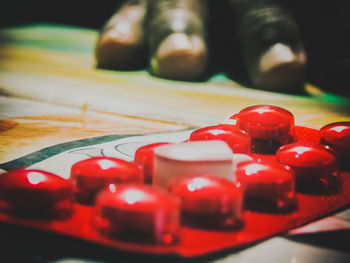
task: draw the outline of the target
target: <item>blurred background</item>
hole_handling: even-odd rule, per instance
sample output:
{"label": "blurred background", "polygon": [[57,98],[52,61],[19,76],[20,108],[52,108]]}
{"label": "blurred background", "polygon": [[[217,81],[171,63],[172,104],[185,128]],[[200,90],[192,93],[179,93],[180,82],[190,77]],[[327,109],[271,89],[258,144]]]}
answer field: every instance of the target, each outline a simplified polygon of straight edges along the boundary
{"label": "blurred background", "polygon": [[104,23],[113,13],[116,9],[121,1],[120,0],[112,1],[101,0],[99,1],[66,0],[54,1],[34,0],[28,1],[17,1],[5,0],[1,2],[0,13],[0,26],[5,27],[30,23],[45,22],[64,24],[93,28],[100,28]]}
{"label": "blurred background", "polygon": [[[346,0],[336,0],[332,1],[320,0],[280,0],[290,7],[297,20],[309,59],[309,67],[307,75],[307,80],[333,93],[338,93],[350,97],[350,16]],[[33,23],[53,23],[100,29],[109,17],[113,14],[120,4],[122,0],[109,1],[105,0],[93,1],[71,0],[51,1],[37,0],[27,1],[3,0],[0,9],[0,28]],[[210,8],[211,16],[210,28],[215,27],[215,33],[209,34],[211,38],[211,43],[221,41],[220,50],[225,50],[221,52],[227,61],[227,54],[236,53],[230,48],[236,46],[229,43],[221,43],[227,39],[227,35],[235,35],[227,31],[233,27],[226,27],[231,14],[222,14],[229,11],[222,6],[224,1],[210,1],[211,4]],[[212,57],[217,56],[216,62],[222,60],[219,54],[212,52]],[[245,72],[239,72],[231,78],[242,76]]]}

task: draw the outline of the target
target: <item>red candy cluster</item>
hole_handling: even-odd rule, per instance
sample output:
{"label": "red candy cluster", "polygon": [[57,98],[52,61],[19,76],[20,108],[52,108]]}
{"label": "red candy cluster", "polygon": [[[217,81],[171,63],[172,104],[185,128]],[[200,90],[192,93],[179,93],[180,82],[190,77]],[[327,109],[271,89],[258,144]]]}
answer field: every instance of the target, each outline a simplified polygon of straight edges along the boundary
{"label": "red candy cluster", "polygon": [[[91,228],[104,238],[126,242],[159,245],[172,245],[181,241],[181,226],[200,229],[244,231],[245,211],[261,213],[292,213],[300,204],[297,197],[299,193],[317,195],[337,193],[342,184],[339,167],[339,162],[343,166],[348,163],[350,150],[350,122],[332,123],[321,128],[319,132],[319,141],[307,142],[300,142],[294,124],[294,117],[290,112],[277,106],[258,105],[243,109],[220,124],[194,130],[186,141],[181,143],[153,143],[137,149],[134,161],[130,162],[110,157],[95,157],[78,162],[72,166],[70,178],[67,180],[47,172],[36,170],[22,170],[9,172],[0,176],[0,212],[25,218],[67,215],[67,211],[74,213],[72,203],[78,203],[93,209]],[[154,176],[163,176],[160,185]],[[246,160],[236,164],[240,158]]]}

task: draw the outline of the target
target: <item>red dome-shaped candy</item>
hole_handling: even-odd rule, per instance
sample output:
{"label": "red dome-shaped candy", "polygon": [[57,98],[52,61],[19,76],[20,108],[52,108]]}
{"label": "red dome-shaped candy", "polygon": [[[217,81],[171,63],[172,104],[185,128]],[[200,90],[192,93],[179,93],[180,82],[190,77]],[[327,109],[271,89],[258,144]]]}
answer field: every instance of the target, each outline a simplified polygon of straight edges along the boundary
{"label": "red dome-shaped candy", "polygon": [[237,166],[236,175],[237,180],[245,184],[246,189],[247,207],[262,210],[272,210],[270,209],[282,210],[291,208],[295,203],[295,178],[293,172],[289,167],[273,161],[249,161],[242,163]]}
{"label": "red dome-shaped candy", "polygon": [[71,180],[75,186],[75,190],[79,200],[88,203],[92,201],[96,193],[111,183],[128,183],[132,182],[141,183],[143,182],[142,174],[133,162],[129,162],[121,159],[109,157],[94,157],[75,163],[71,169]]}
{"label": "red dome-shaped candy", "polygon": [[65,201],[70,202],[72,191],[72,186],[70,181],[51,173],[38,170],[17,170],[0,175],[0,194],[2,201],[6,203],[7,208],[14,210],[36,210],[35,213],[39,212],[45,214],[49,211],[54,211],[57,207],[57,205]]}
{"label": "red dome-shaped candy", "polygon": [[185,176],[177,178],[168,186],[168,190],[182,199],[182,210],[185,221],[196,226],[203,226],[215,228],[229,228],[241,226],[242,221],[242,202],[244,194],[243,187],[238,183],[234,183],[226,179],[214,176],[206,175],[200,175],[196,176]]}
{"label": "red dome-shaped candy", "polygon": [[164,142],[160,142],[158,143],[154,143],[146,145],[141,147],[136,150],[134,160],[136,164],[141,170],[143,174],[144,182],[144,183],[149,184],[151,184],[153,180],[153,171],[154,153],[154,149],[159,146],[164,145],[169,143]]}
{"label": "red dome-shaped candy", "polygon": [[[320,187],[321,186],[316,184],[324,184],[324,187],[328,188],[328,184],[333,182],[338,175],[338,163],[331,149],[319,144],[311,143],[295,143],[283,146],[276,152],[276,159],[282,163],[290,166],[294,170],[298,184],[298,190],[312,191],[312,190]],[[303,189],[307,186],[310,189]],[[309,181],[310,179],[315,181]]]}
{"label": "red dome-shaped candy", "polygon": [[258,105],[254,106],[248,107],[240,111],[237,116],[237,126],[255,138],[263,138],[261,139],[273,138],[288,134],[290,130],[294,127],[294,118],[292,114],[288,111],[282,108],[276,106],[264,105]]}
{"label": "red dome-shaped candy", "polygon": [[290,112],[280,107],[267,105],[257,105],[255,106],[248,107],[240,111],[237,115],[237,122],[236,126],[240,129],[248,133],[252,138],[252,152],[261,153],[274,153],[280,146],[291,142],[294,131],[294,117]]}
{"label": "red dome-shaped candy", "polygon": [[329,146],[334,149],[337,154],[342,157],[346,157],[344,156],[350,157],[350,122],[334,122],[336,123],[332,123],[325,126],[320,129],[320,133],[321,143]]}
{"label": "red dome-shaped candy", "polygon": [[[316,168],[319,172],[326,167],[335,163],[335,158],[334,154],[332,154],[330,149],[328,149],[322,145],[311,143],[294,143],[288,145],[282,146],[276,153],[276,157],[279,162],[286,164],[293,167],[306,167],[304,168],[311,167]],[[309,175],[314,176],[315,174]]]}
{"label": "red dome-shaped candy", "polygon": [[115,238],[135,242],[142,242],[165,245],[172,244],[178,241],[179,237],[180,211],[180,199],[164,190],[145,185],[129,184],[120,185],[110,184],[107,189],[101,192],[97,197],[95,205],[96,211],[94,221],[94,226],[104,235]]}
{"label": "red dome-shaped candy", "polygon": [[211,126],[198,129],[192,132],[190,136],[190,141],[209,140],[221,140],[227,143],[234,153],[250,153],[251,141],[250,136],[241,130],[238,129],[233,126],[225,125],[217,125],[215,126]]}

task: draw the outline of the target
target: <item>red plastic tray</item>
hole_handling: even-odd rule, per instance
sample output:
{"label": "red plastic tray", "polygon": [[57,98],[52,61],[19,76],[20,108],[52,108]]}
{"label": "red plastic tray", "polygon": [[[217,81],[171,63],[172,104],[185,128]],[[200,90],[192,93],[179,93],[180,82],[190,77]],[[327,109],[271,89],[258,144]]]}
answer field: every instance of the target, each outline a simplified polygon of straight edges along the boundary
{"label": "red plastic tray", "polygon": [[[223,250],[239,247],[267,239],[267,238],[284,232],[288,230],[302,225],[325,216],[341,208],[350,202],[350,173],[341,171],[342,187],[337,193],[330,195],[313,195],[297,193],[297,198],[298,206],[293,212],[283,214],[246,211],[244,213],[245,226],[242,229],[234,231],[210,231],[182,226],[180,244],[169,246],[157,246],[134,243],[129,243],[108,239],[100,235],[91,225],[93,207],[78,204],[74,204],[74,214],[69,219],[53,221],[38,220],[23,218],[18,218],[4,214],[0,214],[0,221],[18,225],[50,231],[70,236],[123,250],[155,254],[172,254],[179,255],[183,257],[191,257],[200,256]],[[318,131],[313,129],[297,126],[295,131],[298,142],[318,142],[319,138]],[[264,158],[275,158],[272,156],[260,156]]]}

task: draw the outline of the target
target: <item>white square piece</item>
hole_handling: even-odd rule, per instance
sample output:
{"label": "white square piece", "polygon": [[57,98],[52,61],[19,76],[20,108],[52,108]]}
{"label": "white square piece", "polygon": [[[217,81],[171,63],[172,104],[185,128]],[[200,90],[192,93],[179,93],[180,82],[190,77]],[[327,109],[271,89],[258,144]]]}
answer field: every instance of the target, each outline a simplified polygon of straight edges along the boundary
{"label": "white square piece", "polygon": [[233,166],[233,155],[232,151],[226,143],[216,140],[207,141],[201,141],[187,142],[176,144],[172,144],[160,146],[155,149],[154,170],[154,184],[161,187],[166,187],[171,180],[181,176],[194,175],[212,175],[225,178],[234,181]]}

